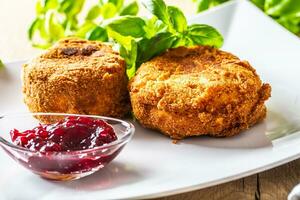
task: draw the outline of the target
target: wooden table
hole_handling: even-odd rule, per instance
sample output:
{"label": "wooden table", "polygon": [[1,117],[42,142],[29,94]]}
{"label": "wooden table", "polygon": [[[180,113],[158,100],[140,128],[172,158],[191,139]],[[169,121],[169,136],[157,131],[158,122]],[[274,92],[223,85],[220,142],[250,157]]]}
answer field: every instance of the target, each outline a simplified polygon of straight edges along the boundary
{"label": "wooden table", "polygon": [[[220,199],[224,200],[239,199],[251,200],[256,199],[270,200],[279,199],[285,199],[291,190],[300,180],[300,159],[287,164],[265,172],[253,175],[249,177],[212,187],[192,192],[177,195],[163,198],[159,200],[187,200],[210,199],[208,200]],[[0,58],[4,61],[24,60],[32,57],[36,54],[40,52],[40,50],[32,48],[29,42],[28,43],[26,32],[29,25],[34,16],[34,1],[8,0],[0,0]],[[195,6],[191,5],[191,0],[167,0],[168,3],[178,5],[189,14],[186,15],[190,16],[194,12]]]}
{"label": "wooden table", "polygon": [[171,196],[158,199],[160,200],[197,200],[201,199],[208,200],[261,200],[284,200],[295,185],[299,183],[300,179],[300,159],[297,160],[276,168],[257,174],[241,179],[227,183],[204,189],[187,193]]}

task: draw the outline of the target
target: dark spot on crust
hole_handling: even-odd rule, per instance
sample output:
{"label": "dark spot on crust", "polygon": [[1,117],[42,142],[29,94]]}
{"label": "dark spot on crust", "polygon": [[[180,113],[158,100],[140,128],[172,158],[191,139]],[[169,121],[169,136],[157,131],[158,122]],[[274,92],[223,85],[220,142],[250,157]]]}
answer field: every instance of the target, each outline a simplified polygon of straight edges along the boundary
{"label": "dark spot on crust", "polygon": [[78,53],[78,49],[76,48],[70,47],[66,47],[68,48],[62,48],[62,52],[64,55],[71,56]]}
{"label": "dark spot on crust", "polygon": [[87,56],[89,56],[96,51],[97,51],[97,48],[94,46],[89,45],[85,47],[82,49],[82,55]]}

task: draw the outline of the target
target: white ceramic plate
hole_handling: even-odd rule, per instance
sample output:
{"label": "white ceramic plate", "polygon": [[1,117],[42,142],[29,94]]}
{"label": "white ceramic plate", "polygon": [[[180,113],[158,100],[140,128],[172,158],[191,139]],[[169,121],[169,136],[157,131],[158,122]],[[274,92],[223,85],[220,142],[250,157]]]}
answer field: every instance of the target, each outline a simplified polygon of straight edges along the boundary
{"label": "white ceramic plate", "polygon": [[[219,139],[214,138],[202,137],[183,140],[178,145],[172,144],[171,140],[157,133],[142,128],[136,124],[136,133],[133,139],[116,160],[99,172],[81,180],[70,182],[50,182],[44,180],[24,169],[8,157],[4,152],[0,152],[0,200],[13,200],[17,199],[28,200],[74,200],[85,199],[89,200],[108,199],[146,198],[163,196],[190,191],[218,184],[250,175],[279,165],[300,157],[300,132],[276,140],[272,143],[265,135],[272,131],[289,132],[298,130],[300,105],[299,98],[300,88],[299,69],[300,57],[300,40],[261,12],[257,8],[247,1],[233,1],[198,16],[190,21],[211,24],[219,29],[225,36],[225,44],[223,48],[251,62],[265,82],[269,82],[273,87],[273,95],[268,104],[269,114],[266,121],[235,137]],[[8,64],[5,70],[0,72],[0,112],[18,112],[27,111],[21,99],[20,74],[21,62]]]}

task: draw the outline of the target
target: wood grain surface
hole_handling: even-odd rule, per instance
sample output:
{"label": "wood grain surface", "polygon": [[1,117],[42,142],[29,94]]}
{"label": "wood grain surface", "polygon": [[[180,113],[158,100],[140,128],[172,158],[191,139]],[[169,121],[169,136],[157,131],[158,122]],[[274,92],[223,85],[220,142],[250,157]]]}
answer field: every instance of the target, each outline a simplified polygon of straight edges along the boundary
{"label": "wood grain surface", "polygon": [[287,196],[294,186],[300,182],[300,159],[297,160],[276,168],[257,174],[241,179],[227,183],[204,189],[172,196],[162,198],[154,199],[157,200],[213,200],[277,200],[282,200],[287,199]]}
{"label": "wood grain surface", "polygon": [[[274,169],[245,178],[208,188],[200,190],[172,196],[156,199],[159,200],[197,200],[201,199],[208,200],[230,200],[234,199],[253,200],[259,199],[268,200],[286,199],[288,194],[291,190],[300,180],[300,159]],[[27,28],[34,16],[34,0],[0,0],[0,60],[9,61],[29,59],[42,50],[32,48],[27,39]],[[195,12],[195,7],[191,0],[165,0],[170,4],[176,5],[183,9],[188,17],[192,16]],[[91,2],[96,0],[86,0]]]}

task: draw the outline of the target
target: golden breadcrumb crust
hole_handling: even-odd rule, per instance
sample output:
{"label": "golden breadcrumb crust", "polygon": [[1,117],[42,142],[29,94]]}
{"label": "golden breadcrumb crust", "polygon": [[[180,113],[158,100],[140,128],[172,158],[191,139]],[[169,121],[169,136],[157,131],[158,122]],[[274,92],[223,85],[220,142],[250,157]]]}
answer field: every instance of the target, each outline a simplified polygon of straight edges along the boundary
{"label": "golden breadcrumb crust", "polygon": [[218,137],[235,135],[264,119],[266,115],[266,108],[264,103],[270,96],[271,92],[271,88],[269,84],[263,84],[255,71],[248,62],[239,60],[237,57],[229,53],[213,48],[205,46],[199,46],[190,48],[181,47],[176,49],[172,49],[163,54],[145,63],[139,68],[135,77],[130,80],[129,87],[132,107],[135,116],[143,126],[158,130],[174,139],[181,139],[188,136],[209,135]]}
{"label": "golden breadcrumb crust", "polygon": [[74,38],[67,38],[60,41],[55,45],[44,53],[23,66],[23,74],[22,72],[24,100],[26,104],[31,112],[57,112],[66,113],[89,114],[117,117],[123,117],[130,109],[129,97],[127,89],[126,65],[124,60],[117,53],[112,50],[111,46],[99,42],[83,40]]}

